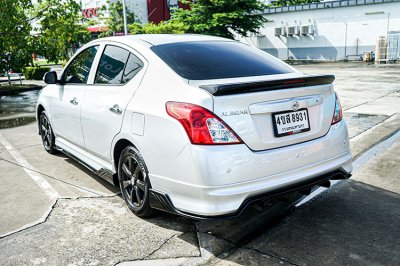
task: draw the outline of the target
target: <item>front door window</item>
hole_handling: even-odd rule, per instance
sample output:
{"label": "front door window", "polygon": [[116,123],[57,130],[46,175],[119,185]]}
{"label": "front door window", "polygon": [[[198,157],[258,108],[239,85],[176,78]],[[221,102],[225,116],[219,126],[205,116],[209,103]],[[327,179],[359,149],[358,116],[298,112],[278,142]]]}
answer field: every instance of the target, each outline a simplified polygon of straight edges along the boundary
{"label": "front door window", "polygon": [[76,56],[72,62],[68,66],[64,72],[63,79],[65,84],[87,84],[88,79],[91,68],[97,51],[99,46],[93,46],[86,49]]}

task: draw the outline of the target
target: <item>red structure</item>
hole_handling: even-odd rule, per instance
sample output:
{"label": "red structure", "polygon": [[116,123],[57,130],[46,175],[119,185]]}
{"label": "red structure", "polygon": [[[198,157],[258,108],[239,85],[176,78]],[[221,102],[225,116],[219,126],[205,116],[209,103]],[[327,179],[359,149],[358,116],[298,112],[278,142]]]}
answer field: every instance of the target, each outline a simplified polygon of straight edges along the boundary
{"label": "red structure", "polygon": [[[147,0],[148,20],[150,22],[157,23],[168,20],[170,17],[170,13],[168,3],[173,1],[169,0]],[[189,7],[190,6],[178,2],[179,9],[180,8],[188,9]]]}
{"label": "red structure", "polygon": [[[190,9],[189,5],[183,4],[177,0],[142,0],[143,2],[147,1],[147,7],[148,21],[156,24],[162,21],[166,21],[170,19],[170,12],[171,8],[180,7],[178,8]],[[82,15],[86,18],[90,19],[91,18],[98,17],[101,10],[97,7],[95,8],[87,8],[82,10]],[[87,28],[91,33],[96,34],[103,31],[105,31],[108,29],[104,26],[97,25],[95,26],[91,26]],[[123,35],[122,33],[118,33],[115,35]]]}

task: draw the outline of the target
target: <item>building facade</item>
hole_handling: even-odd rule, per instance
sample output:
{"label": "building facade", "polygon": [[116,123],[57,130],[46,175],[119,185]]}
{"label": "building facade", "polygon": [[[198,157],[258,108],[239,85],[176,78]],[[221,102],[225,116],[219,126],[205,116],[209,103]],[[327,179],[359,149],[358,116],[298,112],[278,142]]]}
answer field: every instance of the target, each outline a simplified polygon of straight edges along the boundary
{"label": "building facade", "polygon": [[260,31],[260,34],[242,40],[263,50],[281,59],[344,60],[360,57],[365,52],[375,51],[377,41],[380,36],[388,37],[392,33],[400,32],[400,0],[343,0],[293,6],[266,9],[264,15],[268,20]]}

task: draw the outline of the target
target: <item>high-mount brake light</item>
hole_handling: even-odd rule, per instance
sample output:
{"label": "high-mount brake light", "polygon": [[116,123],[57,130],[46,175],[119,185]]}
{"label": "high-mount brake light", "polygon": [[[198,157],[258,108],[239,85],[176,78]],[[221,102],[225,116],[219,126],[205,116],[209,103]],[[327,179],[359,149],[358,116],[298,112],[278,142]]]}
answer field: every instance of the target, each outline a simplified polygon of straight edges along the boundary
{"label": "high-mount brake light", "polygon": [[305,79],[295,79],[291,80],[287,80],[283,81],[283,84],[289,84],[304,83],[305,81]]}
{"label": "high-mount brake light", "polygon": [[179,121],[184,128],[192,144],[209,145],[234,144],[239,144],[243,143],[241,139],[233,132],[234,131],[212,112],[200,106],[188,103],[176,102],[166,102],[166,110],[169,115]]}
{"label": "high-mount brake light", "polygon": [[341,121],[343,117],[342,108],[338,95],[335,92],[335,108],[331,124],[335,124]]}

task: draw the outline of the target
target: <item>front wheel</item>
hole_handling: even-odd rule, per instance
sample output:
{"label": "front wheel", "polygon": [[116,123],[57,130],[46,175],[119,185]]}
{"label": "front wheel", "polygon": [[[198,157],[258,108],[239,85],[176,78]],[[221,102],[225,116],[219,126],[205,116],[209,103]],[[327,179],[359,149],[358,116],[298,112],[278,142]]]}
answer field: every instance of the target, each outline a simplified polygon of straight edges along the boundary
{"label": "front wheel", "polygon": [[148,217],[153,213],[153,209],[150,207],[149,198],[150,181],[148,176],[148,172],[143,159],[138,150],[131,146],[128,146],[123,150],[119,159],[118,170],[118,175],[121,192],[124,199],[130,210],[139,217]]}
{"label": "front wheel", "polygon": [[48,153],[53,154],[57,152],[55,148],[55,139],[51,125],[49,120],[45,111],[44,111],[40,114],[39,121],[39,130],[42,140],[43,145],[45,149]]}

